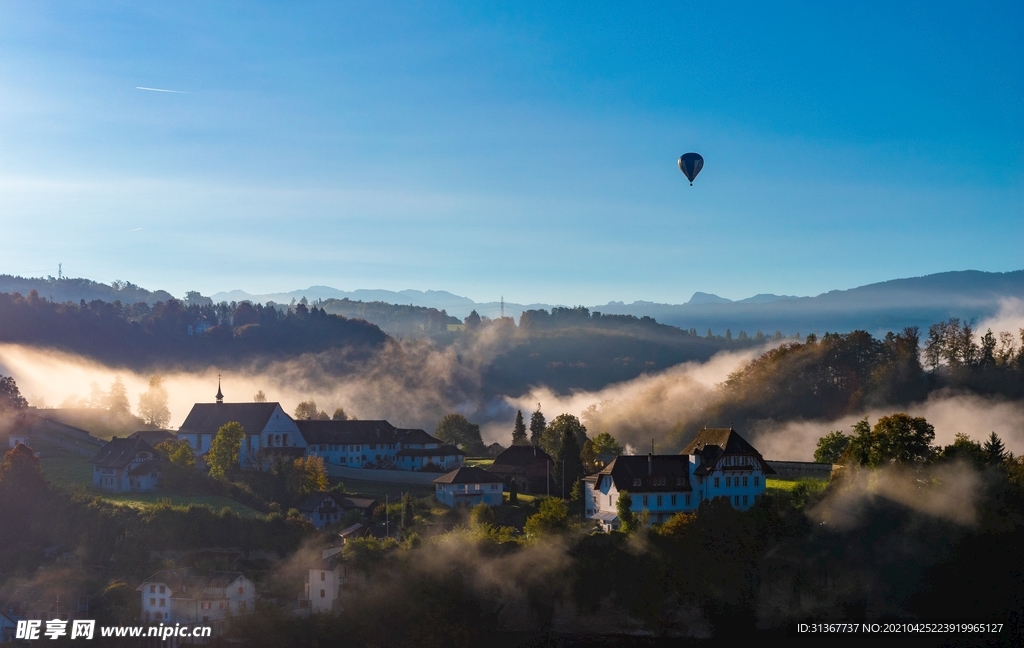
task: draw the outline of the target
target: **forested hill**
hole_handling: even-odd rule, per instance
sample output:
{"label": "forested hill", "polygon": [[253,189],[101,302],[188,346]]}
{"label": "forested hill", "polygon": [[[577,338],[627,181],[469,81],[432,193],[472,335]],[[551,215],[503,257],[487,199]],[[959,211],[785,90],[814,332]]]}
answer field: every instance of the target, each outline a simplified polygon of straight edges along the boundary
{"label": "forested hill", "polygon": [[351,318],[363,319],[374,323],[388,334],[405,337],[437,336],[448,334],[448,324],[457,325],[463,323],[460,319],[449,315],[443,310],[419,306],[387,303],[380,301],[367,302],[332,298],[316,302],[322,309],[329,313]]}
{"label": "forested hill", "polygon": [[124,304],[131,304],[142,302],[152,305],[159,301],[167,301],[172,299],[172,294],[162,290],[151,291],[126,281],[115,281],[109,285],[81,278],[27,278],[9,275],[0,275],[0,293],[18,293],[27,295],[34,290],[43,298],[57,302],[71,301],[75,302],[100,300],[108,302],[119,301]]}
{"label": "forested hill", "polygon": [[311,309],[302,304],[286,312],[253,304],[187,305],[173,298],[150,306],[144,302],[126,305],[118,301],[67,302],[61,303],[47,300],[32,292],[27,296],[0,293],[0,342],[17,343],[58,349],[80,354],[108,363],[138,368],[153,365],[201,363],[205,366],[217,361],[236,361],[257,355],[279,357],[343,347],[351,351],[349,358],[355,359],[373,352],[385,343],[388,336],[373,324],[329,314],[315,307]]}

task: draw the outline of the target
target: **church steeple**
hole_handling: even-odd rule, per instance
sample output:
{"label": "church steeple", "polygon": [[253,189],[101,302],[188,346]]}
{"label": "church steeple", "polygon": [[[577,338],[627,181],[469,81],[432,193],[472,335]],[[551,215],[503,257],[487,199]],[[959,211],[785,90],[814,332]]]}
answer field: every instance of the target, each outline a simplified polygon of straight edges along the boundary
{"label": "church steeple", "polygon": [[218,390],[216,396],[216,400],[217,404],[222,404],[224,397],[221,390],[221,382],[220,375],[218,375]]}

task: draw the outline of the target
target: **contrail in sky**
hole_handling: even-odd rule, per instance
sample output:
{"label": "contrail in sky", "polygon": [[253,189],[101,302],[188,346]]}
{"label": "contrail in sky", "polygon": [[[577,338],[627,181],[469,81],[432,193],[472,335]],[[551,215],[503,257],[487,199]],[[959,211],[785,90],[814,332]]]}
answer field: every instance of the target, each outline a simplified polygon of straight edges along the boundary
{"label": "contrail in sky", "polygon": [[128,231],[134,232],[137,231],[140,231],[144,228],[140,227],[138,228],[136,228]]}
{"label": "contrail in sky", "polygon": [[146,87],[137,86],[136,89],[147,91],[152,91],[156,92],[169,93],[185,94],[188,92],[165,89]]}

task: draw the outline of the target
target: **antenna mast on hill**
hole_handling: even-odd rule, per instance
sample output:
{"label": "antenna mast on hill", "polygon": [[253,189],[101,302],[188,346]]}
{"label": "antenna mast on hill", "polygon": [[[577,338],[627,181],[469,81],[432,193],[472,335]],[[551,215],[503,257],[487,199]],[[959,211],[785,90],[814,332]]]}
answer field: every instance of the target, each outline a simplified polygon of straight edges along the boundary
{"label": "antenna mast on hill", "polygon": [[58,280],[61,280],[62,278],[62,263],[59,263],[58,266]]}
{"label": "antenna mast on hill", "polygon": [[505,317],[504,314],[504,307],[503,294],[501,297],[501,317],[502,319]]}

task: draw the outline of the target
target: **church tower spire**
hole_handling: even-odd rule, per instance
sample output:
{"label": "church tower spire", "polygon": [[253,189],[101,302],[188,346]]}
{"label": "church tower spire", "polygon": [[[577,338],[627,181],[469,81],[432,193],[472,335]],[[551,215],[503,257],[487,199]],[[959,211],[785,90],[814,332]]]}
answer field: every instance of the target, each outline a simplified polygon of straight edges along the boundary
{"label": "church tower spire", "polygon": [[218,376],[218,390],[216,396],[216,402],[222,405],[224,397],[222,393],[221,386],[221,378],[219,373]]}

